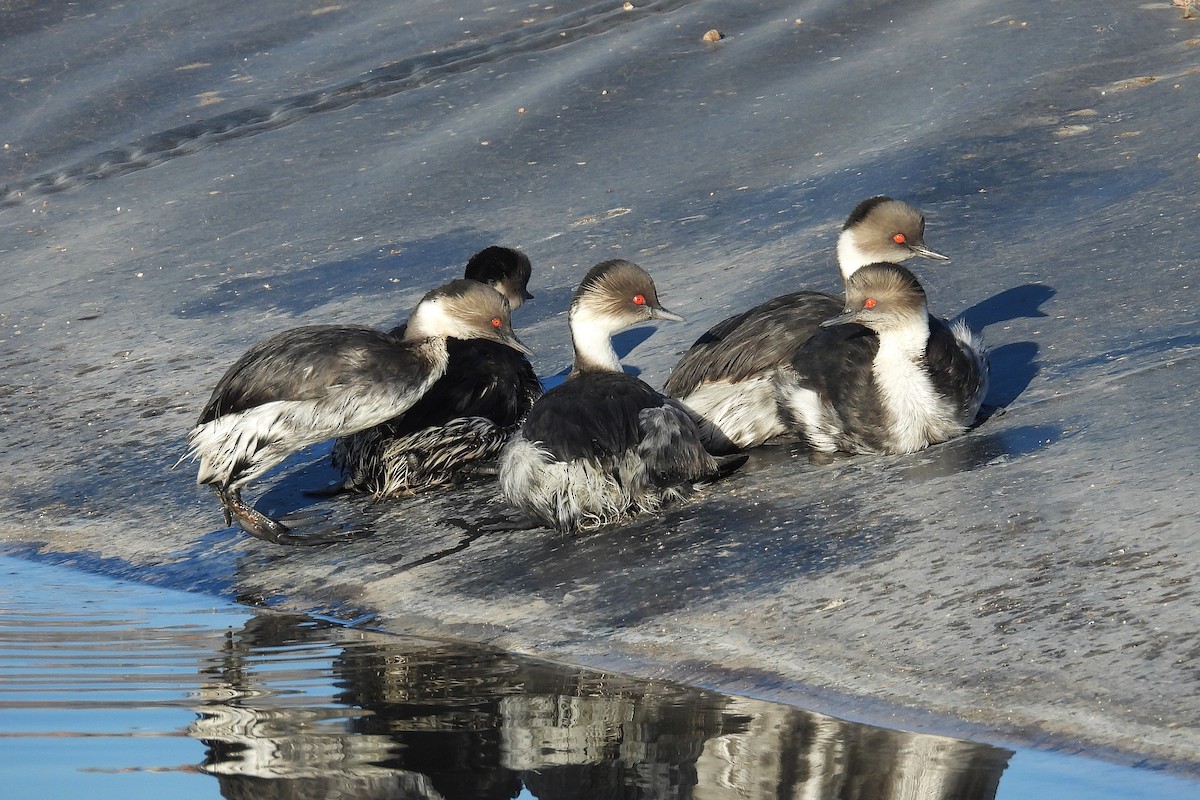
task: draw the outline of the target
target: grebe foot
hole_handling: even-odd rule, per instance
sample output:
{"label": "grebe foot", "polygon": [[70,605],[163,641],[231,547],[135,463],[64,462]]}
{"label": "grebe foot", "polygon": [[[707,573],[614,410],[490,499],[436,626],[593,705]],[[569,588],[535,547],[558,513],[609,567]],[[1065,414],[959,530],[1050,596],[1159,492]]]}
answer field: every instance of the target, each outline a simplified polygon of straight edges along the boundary
{"label": "grebe foot", "polygon": [[252,520],[238,518],[238,523],[245,531],[255,537],[278,545],[289,546],[321,546],[345,543],[358,540],[370,535],[369,529],[351,528],[329,521],[313,526],[305,526],[302,533],[279,522],[263,516],[269,525],[263,526]]}
{"label": "grebe foot", "polygon": [[980,407],[975,418],[972,422],[969,427],[974,428],[979,426],[993,417],[997,417],[1003,415],[1006,411],[1005,407],[992,405],[984,403]]}
{"label": "grebe foot", "polygon": [[465,477],[477,477],[481,478],[488,477],[497,477],[499,474],[499,466],[497,461],[490,461],[470,465],[462,470]]}
{"label": "grebe foot", "polygon": [[700,484],[709,484],[724,479],[745,464],[749,457],[748,453],[735,453],[735,454],[716,456],[717,468],[716,472],[712,475],[708,476],[696,482]]}
{"label": "grebe foot", "polygon": [[[335,526],[323,526],[303,535],[294,533],[292,528],[280,521],[269,517],[242,501],[239,489],[214,488],[222,504],[227,519],[231,517],[230,525],[234,521],[246,532],[255,537],[276,544],[290,546],[309,546],[334,544],[360,538],[365,534],[343,530]],[[305,519],[304,515],[294,515],[292,519]]]}
{"label": "grebe foot", "polygon": [[354,491],[353,487],[343,480],[342,482],[331,483],[322,488],[303,490],[302,493],[304,496],[316,499],[326,499],[339,496]]}
{"label": "grebe foot", "polygon": [[500,517],[478,522],[470,522],[458,517],[450,517],[443,520],[448,524],[459,527],[476,536],[488,533],[495,533],[535,529],[542,526],[529,517],[522,515],[514,517]]}
{"label": "grebe foot", "polygon": [[813,449],[809,449],[807,454],[809,463],[820,466],[827,466],[844,459],[847,454],[834,451],[826,451]]}

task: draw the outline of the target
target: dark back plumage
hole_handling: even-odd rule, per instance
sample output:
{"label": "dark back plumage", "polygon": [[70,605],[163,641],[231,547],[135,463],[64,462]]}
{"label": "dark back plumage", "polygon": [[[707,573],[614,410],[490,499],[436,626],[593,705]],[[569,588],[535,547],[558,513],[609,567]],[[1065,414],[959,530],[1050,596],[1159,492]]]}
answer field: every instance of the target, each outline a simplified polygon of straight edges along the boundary
{"label": "dark back plumage", "polygon": [[241,412],[270,402],[311,400],[323,396],[330,386],[367,382],[387,382],[403,378],[419,368],[420,362],[412,351],[398,346],[401,340],[371,328],[350,326],[308,326],[285,331],[255,345],[233,364],[218,382],[197,423],[203,424],[225,415]]}
{"label": "dark back plumage", "polygon": [[[875,389],[871,366],[879,349],[879,336],[864,326],[854,323],[845,323],[820,328],[793,357],[792,366],[799,386],[813,391],[825,402],[837,409],[844,430],[853,431],[865,446],[860,449],[870,450],[879,448],[887,436],[887,419],[878,393]],[[781,412],[788,419],[787,409],[781,407]]]}
{"label": "dark back plumage", "polygon": [[951,326],[939,318],[930,316],[930,334],[926,351],[926,361],[933,384],[938,393],[955,400],[962,416],[974,419],[988,387],[990,369],[986,347],[967,348],[952,330]]}
{"label": "dark back plumage", "polygon": [[787,360],[797,347],[817,330],[821,321],[834,316],[843,309],[843,300],[832,295],[815,292],[799,292],[779,297],[720,323],[698,339],[686,357],[680,361],[664,385],[664,392],[673,397],[686,397],[702,383],[712,381],[742,381],[774,369]]}
{"label": "dark back plumage", "polygon": [[401,416],[389,421],[390,434],[397,435],[444,424],[450,420],[465,417],[484,417],[503,429],[515,425],[541,394],[541,384],[527,357],[503,345],[489,341],[448,339],[449,360],[447,371],[420,399]]}
{"label": "dark back plumage", "polygon": [[661,407],[665,401],[661,395],[639,379],[622,373],[608,372],[591,372],[575,376],[546,393],[532,408],[521,430],[526,440],[539,442],[556,460],[563,461],[582,459],[610,459],[636,447],[641,437],[638,425],[638,416],[643,409]]}

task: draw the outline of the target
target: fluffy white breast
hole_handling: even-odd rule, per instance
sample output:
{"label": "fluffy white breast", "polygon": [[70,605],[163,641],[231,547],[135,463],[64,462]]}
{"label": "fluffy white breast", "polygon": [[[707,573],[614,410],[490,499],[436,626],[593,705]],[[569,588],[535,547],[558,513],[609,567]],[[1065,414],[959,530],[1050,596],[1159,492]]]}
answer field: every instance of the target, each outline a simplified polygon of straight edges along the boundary
{"label": "fluffy white breast", "polygon": [[700,384],[693,392],[680,401],[719,429],[721,433],[740,448],[756,446],[786,431],[778,411],[773,375],[759,375],[747,380],[738,382],[717,381]]}
{"label": "fluffy white breast", "polygon": [[879,349],[874,361],[874,377],[888,421],[890,449],[894,452],[915,452],[934,442],[942,441],[962,431],[962,425],[956,420],[952,403],[938,394],[923,366],[923,356],[928,337],[928,324],[924,319],[910,325],[889,331],[887,335],[881,335]]}

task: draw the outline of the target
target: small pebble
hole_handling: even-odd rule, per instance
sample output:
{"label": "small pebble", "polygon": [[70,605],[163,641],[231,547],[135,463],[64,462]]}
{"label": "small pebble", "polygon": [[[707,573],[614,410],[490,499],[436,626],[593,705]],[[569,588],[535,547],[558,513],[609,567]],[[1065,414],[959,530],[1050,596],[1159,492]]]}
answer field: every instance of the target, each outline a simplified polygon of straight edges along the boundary
{"label": "small pebble", "polygon": [[702,40],[705,42],[716,42],[721,40],[725,37],[718,29],[711,29],[703,35]]}

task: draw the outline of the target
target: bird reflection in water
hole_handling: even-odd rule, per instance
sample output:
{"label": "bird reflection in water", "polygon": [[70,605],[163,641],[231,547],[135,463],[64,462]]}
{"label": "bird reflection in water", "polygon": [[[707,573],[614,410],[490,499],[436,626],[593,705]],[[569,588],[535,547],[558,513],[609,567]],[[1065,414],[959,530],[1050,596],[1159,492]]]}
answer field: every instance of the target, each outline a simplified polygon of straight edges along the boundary
{"label": "bird reflection in water", "polygon": [[209,748],[201,769],[217,778],[225,798],[457,798],[483,800],[532,796],[544,800],[587,798],[689,800],[804,798],[971,800],[993,798],[1011,752],[985,745],[860,725],[782,705],[549,664],[487,649],[372,634],[287,615],[259,615],[228,637],[225,650],[206,666],[191,733]]}

